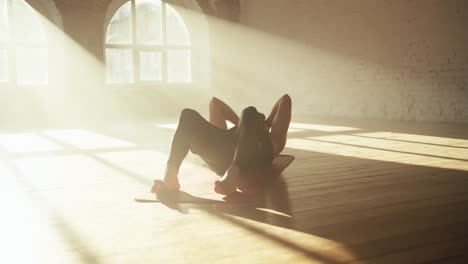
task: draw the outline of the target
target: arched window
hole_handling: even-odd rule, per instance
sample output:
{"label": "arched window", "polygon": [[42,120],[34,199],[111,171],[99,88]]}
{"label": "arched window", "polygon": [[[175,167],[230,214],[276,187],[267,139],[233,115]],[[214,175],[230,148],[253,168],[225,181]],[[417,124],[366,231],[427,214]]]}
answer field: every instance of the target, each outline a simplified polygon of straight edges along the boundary
{"label": "arched window", "polygon": [[48,83],[48,50],[46,33],[37,13],[25,0],[0,0],[0,83],[11,85],[43,85]]}
{"label": "arched window", "polygon": [[159,0],[131,0],[122,5],[113,15],[107,28],[106,39],[106,50],[107,82],[114,84],[155,82],[166,83],[190,83],[192,79],[191,52],[191,43],[185,23],[177,11],[170,5]]}

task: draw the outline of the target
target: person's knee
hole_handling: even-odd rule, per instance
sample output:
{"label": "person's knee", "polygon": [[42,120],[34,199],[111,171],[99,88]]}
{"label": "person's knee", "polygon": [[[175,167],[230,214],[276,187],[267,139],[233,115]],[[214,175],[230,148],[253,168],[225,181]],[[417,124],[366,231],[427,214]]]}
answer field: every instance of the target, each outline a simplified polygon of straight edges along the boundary
{"label": "person's knee", "polygon": [[182,110],[180,116],[180,122],[184,122],[193,120],[194,119],[195,119],[198,114],[195,110],[187,108],[186,108]]}
{"label": "person's knee", "polygon": [[181,112],[181,116],[189,116],[195,114],[196,112],[195,110],[188,108],[184,108]]}
{"label": "person's knee", "polygon": [[196,111],[192,109],[187,108],[182,110],[179,121],[178,129],[191,130],[195,129],[199,126],[200,122],[200,120],[204,118]]}
{"label": "person's knee", "polygon": [[218,108],[220,101],[218,98],[214,97],[212,97],[209,103],[209,106],[210,110],[214,110]]}
{"label": "person's knee", "polygon": [[218,104],[220,101],[221,100],[216,97],[212,97],[210,101],[210,103]]}
{"label": "person's knee", "polygon": [[292,106],[292,101],[291,97],[287,94],[286,94],[282,96],[281,100],[281,104],[283,104],[290,107]]}

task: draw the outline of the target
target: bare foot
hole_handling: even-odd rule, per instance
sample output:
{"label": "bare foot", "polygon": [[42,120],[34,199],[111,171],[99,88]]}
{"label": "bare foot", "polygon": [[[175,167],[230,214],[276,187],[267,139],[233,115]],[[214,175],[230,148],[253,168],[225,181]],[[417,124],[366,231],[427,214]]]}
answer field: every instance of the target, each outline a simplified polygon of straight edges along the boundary
{"label": "bare foot", "polygon": [[223,195],[227,195],[232,193],[236,191],[237,189],[238,177],[240,173],[240,171],[238,167],[233,165],[229,169],[225,176],[220,180],[222,181],[216,181],[215,184],[214,188],[215,192],[216,192]]}
{"label": "bare foot", "polygon": [[179,190],[180,188],[180,184],[178,180],[178,172],[176,169],[168,167],[165,172],[164,180],[154,180],[153,183],[151,190],[152,193],[156,193],[161,190]]}

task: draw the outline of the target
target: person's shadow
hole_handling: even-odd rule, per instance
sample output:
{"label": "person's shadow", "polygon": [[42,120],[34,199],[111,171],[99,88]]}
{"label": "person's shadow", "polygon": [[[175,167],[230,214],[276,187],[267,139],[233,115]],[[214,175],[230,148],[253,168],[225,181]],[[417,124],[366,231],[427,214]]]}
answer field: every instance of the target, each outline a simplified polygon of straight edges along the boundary
{"label": "person's shadow", "polygon": [[157,193],[158,200],[167,207],[178,211],[187,214],[193,209],[203,210],[216,215],[224,214],[233,215],[283,227],[292,228],[293,223],[291,213],[290,203],[287,185],[282,174],[271,181],[263,184],[261,188],[256,188],[255,193],[246,193],[237,191],[224,197],[223,200],[217,200],[198,197],[182,191],[161,191]]}

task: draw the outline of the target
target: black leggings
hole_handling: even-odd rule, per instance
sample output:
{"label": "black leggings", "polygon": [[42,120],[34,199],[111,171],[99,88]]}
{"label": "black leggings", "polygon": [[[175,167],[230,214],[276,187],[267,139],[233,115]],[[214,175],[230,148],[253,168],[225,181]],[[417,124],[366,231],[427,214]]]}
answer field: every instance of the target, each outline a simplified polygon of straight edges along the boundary
{"label": "black leggings", "polygon": [[221,129],[210,123],[197,112],[191,109],[184,109],[181,113],[178,126],[173,138],[169,157],[168,164],[177,168],[180,168],[182,162],[188,153],[189,150],[193,153],[198,155],[209,164],[218,175],[222,176],[233,162],[242,169],[249,169],[260,166],[266,166],[271,165],[273,154],[273,150],[268,130],[264,127],[265,121],[265,116],[261,114],[253,107],[248,107],[242,111],[241,117],[238,125],[228,130]]}

